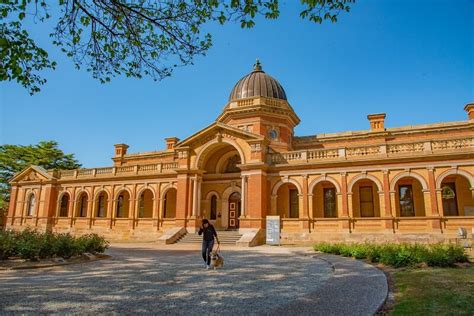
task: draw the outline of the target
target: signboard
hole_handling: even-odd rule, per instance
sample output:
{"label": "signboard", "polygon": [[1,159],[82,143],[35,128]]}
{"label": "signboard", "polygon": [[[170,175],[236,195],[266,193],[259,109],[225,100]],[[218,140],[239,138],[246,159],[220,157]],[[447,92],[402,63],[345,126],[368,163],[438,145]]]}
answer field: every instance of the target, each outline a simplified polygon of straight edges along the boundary
{"label": "signboard", "polygon": [[273,245],[280,245],[280,216],[267,216],[266,219],[266,244]]}

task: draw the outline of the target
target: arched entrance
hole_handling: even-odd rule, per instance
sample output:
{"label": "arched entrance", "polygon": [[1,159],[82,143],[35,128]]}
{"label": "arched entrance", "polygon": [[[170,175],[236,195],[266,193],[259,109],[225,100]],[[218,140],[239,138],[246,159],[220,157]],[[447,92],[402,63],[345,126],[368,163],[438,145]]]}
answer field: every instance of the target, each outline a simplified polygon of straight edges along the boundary
{"label": "arched entrance", "polygon": [[229,211],[228,220],[228,229],[238,229],[239,227],[239,219],[241,215],[241,194],[238,192],[233,192],[229,198],[228,203],[228,213]]}
{"label": "arched entrance", "polygon": [[223,142],[210,145],[198,154],[198,160],[197,165],[199,169],[204,171],[198,184],[201,187],[197,189],[199,199],[200,211],[196,213],[202,217],[212,221],[217,229],[239,229],[239,219],[243,212],[244,208],[242,204],[241,188],[242,179],[240,166],[244,161],[240,154],[241,150],[239,150],[232,144]]}

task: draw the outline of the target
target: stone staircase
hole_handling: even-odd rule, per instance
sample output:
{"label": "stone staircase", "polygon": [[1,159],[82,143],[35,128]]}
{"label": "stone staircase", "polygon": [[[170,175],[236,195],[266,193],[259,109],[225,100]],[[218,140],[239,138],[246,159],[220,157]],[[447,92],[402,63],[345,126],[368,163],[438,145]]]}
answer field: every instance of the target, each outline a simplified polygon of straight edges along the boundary
{"label": "stone staircase", "polygon": [[[242,236],[238,231],[234,230],[230,230],[226,231],[217,231],[217,234],[222,245],[236,245],[236,243],[241,237]],[[196,233],[187,233],[179,239],[176,243],[199,244],[203,243],[202,242],[202,235],[200,236]]]}

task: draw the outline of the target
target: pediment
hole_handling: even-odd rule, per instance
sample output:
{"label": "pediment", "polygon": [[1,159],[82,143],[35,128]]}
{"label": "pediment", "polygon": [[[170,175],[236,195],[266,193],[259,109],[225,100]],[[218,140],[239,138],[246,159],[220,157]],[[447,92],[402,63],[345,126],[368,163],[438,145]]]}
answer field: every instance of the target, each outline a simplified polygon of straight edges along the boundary
{"label": "pediment", "polygon": [[242,139],[246,141],[262,141],[265,139],[263,136],[242,130],[238,128],[219,122],[216,122],[194,134],[189,137],[178,143],[175,147],[177,149],[185,147],[195,147],[208,142],[216,138],[223,137],[228,137]]}
{"label": "pediment", "polygon": [[15,182],[32,182],[47,181],[55,179],[52,175],[47,172],[47,170],[41,167],[32,165],[17,174],[9,181],[10,183]]}

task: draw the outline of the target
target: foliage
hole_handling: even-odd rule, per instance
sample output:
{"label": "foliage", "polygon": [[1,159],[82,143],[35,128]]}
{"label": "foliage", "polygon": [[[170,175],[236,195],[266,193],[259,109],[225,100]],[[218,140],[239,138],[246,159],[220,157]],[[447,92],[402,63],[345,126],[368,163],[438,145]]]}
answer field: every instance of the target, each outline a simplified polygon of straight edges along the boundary
{"label": "foliage", "polygon": [[461,262],[467,262],[468,258],[462,246],[450,244],[432,244],[430,245],[401,243],[403,244],[385,244],[355,243],[351,244],[337,243],[333,244],[329,243],[319,243],[314,246],[315,250],[327,253],[338,254],[349,257],[353,257],[357,259],[366,259],[377,264],[378,262],[395,267],[417,266],[424,263],[429,266],[438,267],[447,267],[452,266],[456,263]]}
{"label": "foliage", "polygon": [[[208,23],[217,23],[238,22],[242,28],[250,28],[254,26],[257,18],[276,19],[280,14],[279,0],[158,0],[154,1],[140,0],[118,1],[96,0],[59,0],[58,7],[53,9],[43,0],[14,0],[0,2],[0,14],[6,22],[0,23],[0,46],[2,50],[0,54],[0,80],[15,80],[29,90],[31,94],[38,92],[39,86],[46,81],[39,74],[39,70],[55,68],[56,64],[50,61],[45,50],[37,46],[34,40],[27,33],[23,24],[25,17],[31,18],[38,23],[50,18],[50,14],[58,13],[56,26],[50,35],[57,46],[73,60],[77,68],[83,66],[102,82],[107,82],[117,75],[140,78],[147,75],[158,81],[170,75],[174,67],[192,64],[195,57],[199,55],[205,55],[212,44],[212,37],[210,33],[202,34],[203,27]],[[327,21],[336,22],[341,12],[348,12],[355,0],[301,0],[301,18],[317,23]]]}
{"label": "foliage", "polygon": [[65,154],[61,149],[57,148],[58,144],[54,141],[42,141],[35,145],[29,145],[25,146],[17,145],[0,145],[0,208],[6,208],[9,200],[10,192],[10,186],[8,182],[14,175],[31,165],[36,165],[48,169],[75,169],[81,166],[75,158],[73,154]]}
{"label": "foliage", "polygon": [[91,253],[103,253],[108,247],[108,242],[102,237],[96,234],[91,234],[75,237],[67,233],[50,233],[52,232],[41,233],[29,228],[20,232],[12,231],[6,231],[0,232],[0,260],[4,260],[9,258],[17,256],[23,259],[34,260],[56,257],[68,258],[88,252]]}

